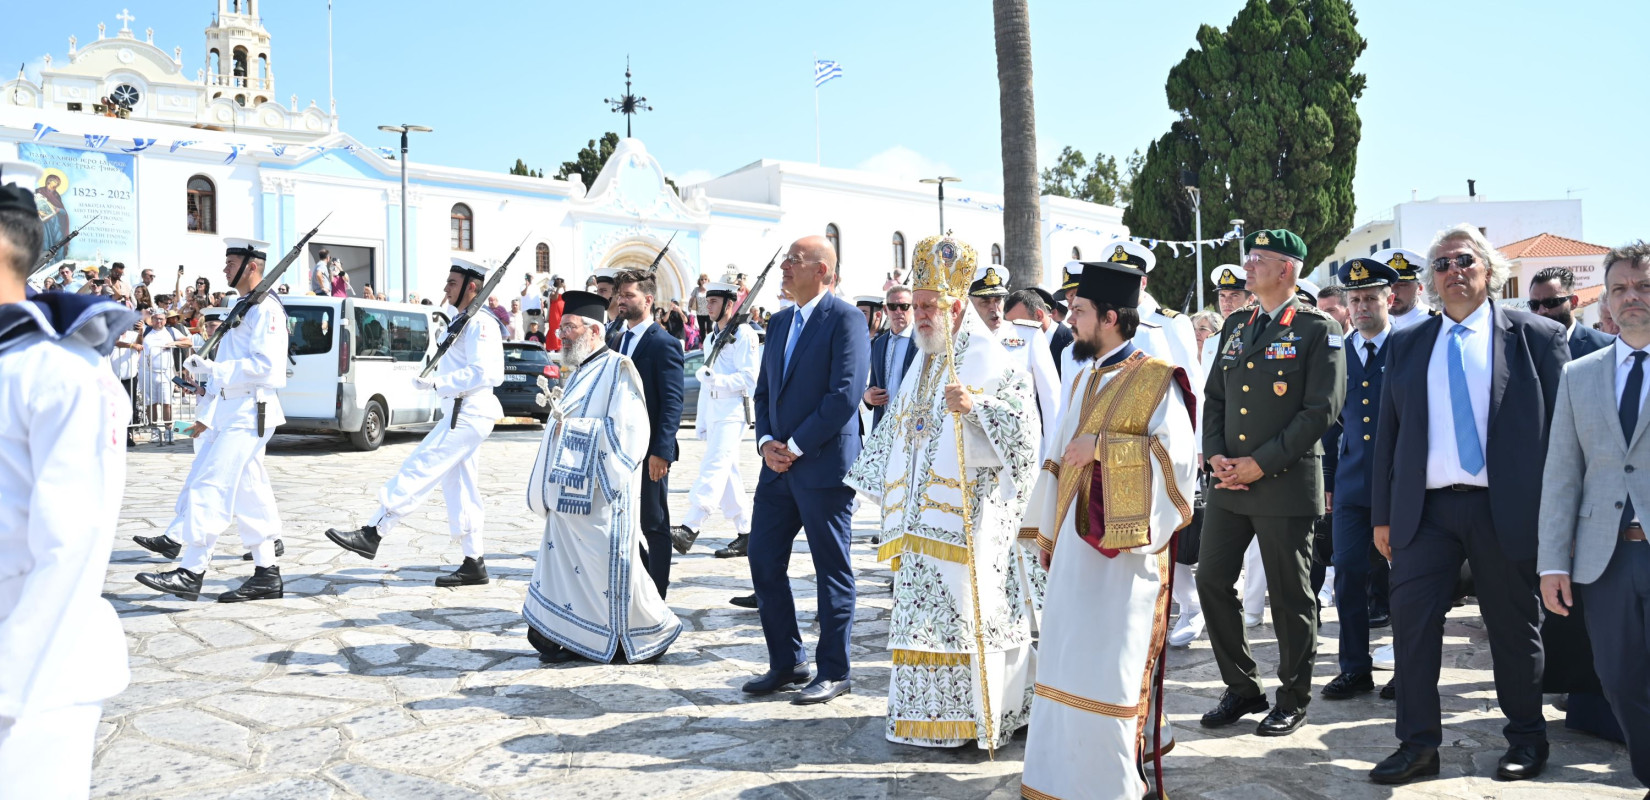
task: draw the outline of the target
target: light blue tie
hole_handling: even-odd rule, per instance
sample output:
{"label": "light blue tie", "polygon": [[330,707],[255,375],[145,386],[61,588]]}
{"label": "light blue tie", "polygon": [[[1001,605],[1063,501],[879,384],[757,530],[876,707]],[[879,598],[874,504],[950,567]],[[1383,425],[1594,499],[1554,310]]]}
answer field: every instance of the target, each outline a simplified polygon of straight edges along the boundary
{"label": "light blue tie", "polygon": [[1454,429],[1459,463],[1469,474],[1478,475],[1485,468],[1484,455],[1478,434],[1465,372],[1463,338],[1470,331],[1465,325],[1457,324],[1450,331],[1451,336],[1448,351],[1449,362],[1448,372]]}
{"label": "light blue tie", "polygon": [[800,307],[795,316],[796,323],[791,329],[788,335],[785,350],[785,360],[784,364],[787,375],[790,361],[796,344],[800,337],[800,333],[805,323],[805,319],[801,313]]}

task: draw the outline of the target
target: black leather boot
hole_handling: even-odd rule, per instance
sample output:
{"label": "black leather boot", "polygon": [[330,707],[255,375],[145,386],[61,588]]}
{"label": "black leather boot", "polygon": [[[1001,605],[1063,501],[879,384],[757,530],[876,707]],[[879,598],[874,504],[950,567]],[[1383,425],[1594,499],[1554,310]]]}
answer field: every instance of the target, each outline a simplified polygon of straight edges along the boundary
{"label": "black leather boot", "polygon": [[479,585],[488,584],[490,580],[485,564],[484,557],[471,558],[466,556],[462,565],[452,573],[435,579],[434,584],[439,587],[452,587],[468,585]]}
{"label": "black leather boot", "polygon": [[203,573],[195,573],[180,567],[175,569],[158,573],[138,573],[135,577],[137,581],[145,586],[160,592],[171,594],[186,600],[198,600],[203,581]]}
{"label": "black leather boot", "polygon": [[716,551],[713,555],[717,558],[729,558],[746,557],[748,553],[749,534],[738,534],[734,540],[727,546]]}
{"label": "black leather boot", "polygon": [[676,525],[671,528],[670,533],[673,548],[680,554],[686,555],[700,533],[684,525]]}
{"label": "black leather boot", "polygon": [[[284,544],[282,540],[278,539],[274,543],[274,556],[279,557],[284,556],[285,552]],[[242,561],[254,561],[253,554],[249,552],[242,555]]]}
{"label": "black leather boot", "polygon": [[158,536],[134,536],[133,541],[140,546],[168,559],[176,559],[180,555],[182,544],[163,534]]}
{"label": "black leather boot", "polygon": [[216,600],[221,603],[230,603],[264,599],[279,599],[283,597],[284,589],[279,566],[255,567],[254,574],[238,588],[220,595]]}
{"label": "black leather boot", "polygon": [[375,526],[367,525],[358,529],[349,531],[340,531],[336,529],[329,529],[325,532],[327,537],[336,544],[367,559],[371,559],[375,557],[381,539]]}

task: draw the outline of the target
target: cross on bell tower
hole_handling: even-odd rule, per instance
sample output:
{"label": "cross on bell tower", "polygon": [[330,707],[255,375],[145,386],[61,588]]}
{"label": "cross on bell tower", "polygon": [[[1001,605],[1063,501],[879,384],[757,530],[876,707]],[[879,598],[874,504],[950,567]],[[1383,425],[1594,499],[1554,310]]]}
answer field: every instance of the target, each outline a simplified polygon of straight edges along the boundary
{"label": "cross on bell tower", "polygon": [[651,107],[647,105],[647,97],[638,97],[631,91],[632,77],[628,54],[627,57],[625,93],[620,99],[605,98],[604,102],[612,106],[612,111],[626,115],[626,138],[631,138],[631,121],[633,116],[642,111],[652,111]]}

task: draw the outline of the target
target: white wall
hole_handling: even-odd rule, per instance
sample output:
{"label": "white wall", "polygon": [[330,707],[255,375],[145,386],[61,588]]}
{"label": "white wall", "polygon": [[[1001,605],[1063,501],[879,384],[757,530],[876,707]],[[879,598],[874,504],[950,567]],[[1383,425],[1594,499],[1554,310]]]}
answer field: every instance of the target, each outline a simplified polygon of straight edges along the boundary
{"label": "white wall", "polygon": [[1582,200],[1499,201],[1471,200],[1464,198],[1439,198],[1430,201],[1403,203],[1394,208],[1395,233],[1394,245],[1425,254],[1435,235],[1442,230],[1460,223],[1466,223],[1485,229],[1485,235],[1493,246],[1504,245],[1543,233],[1549,233],[1575,239],[1582,239]]}

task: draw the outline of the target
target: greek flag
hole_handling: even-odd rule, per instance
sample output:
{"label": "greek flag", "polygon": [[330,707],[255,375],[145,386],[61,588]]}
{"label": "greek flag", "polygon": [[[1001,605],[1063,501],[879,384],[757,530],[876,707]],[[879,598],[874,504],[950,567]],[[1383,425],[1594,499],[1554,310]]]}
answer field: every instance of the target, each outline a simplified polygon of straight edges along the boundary
{"label": "greek flag", "polygon": [[815,60],[814,79],[816,89],[830,80],[842,76],[843,72],[839,62],[827,60]]}

